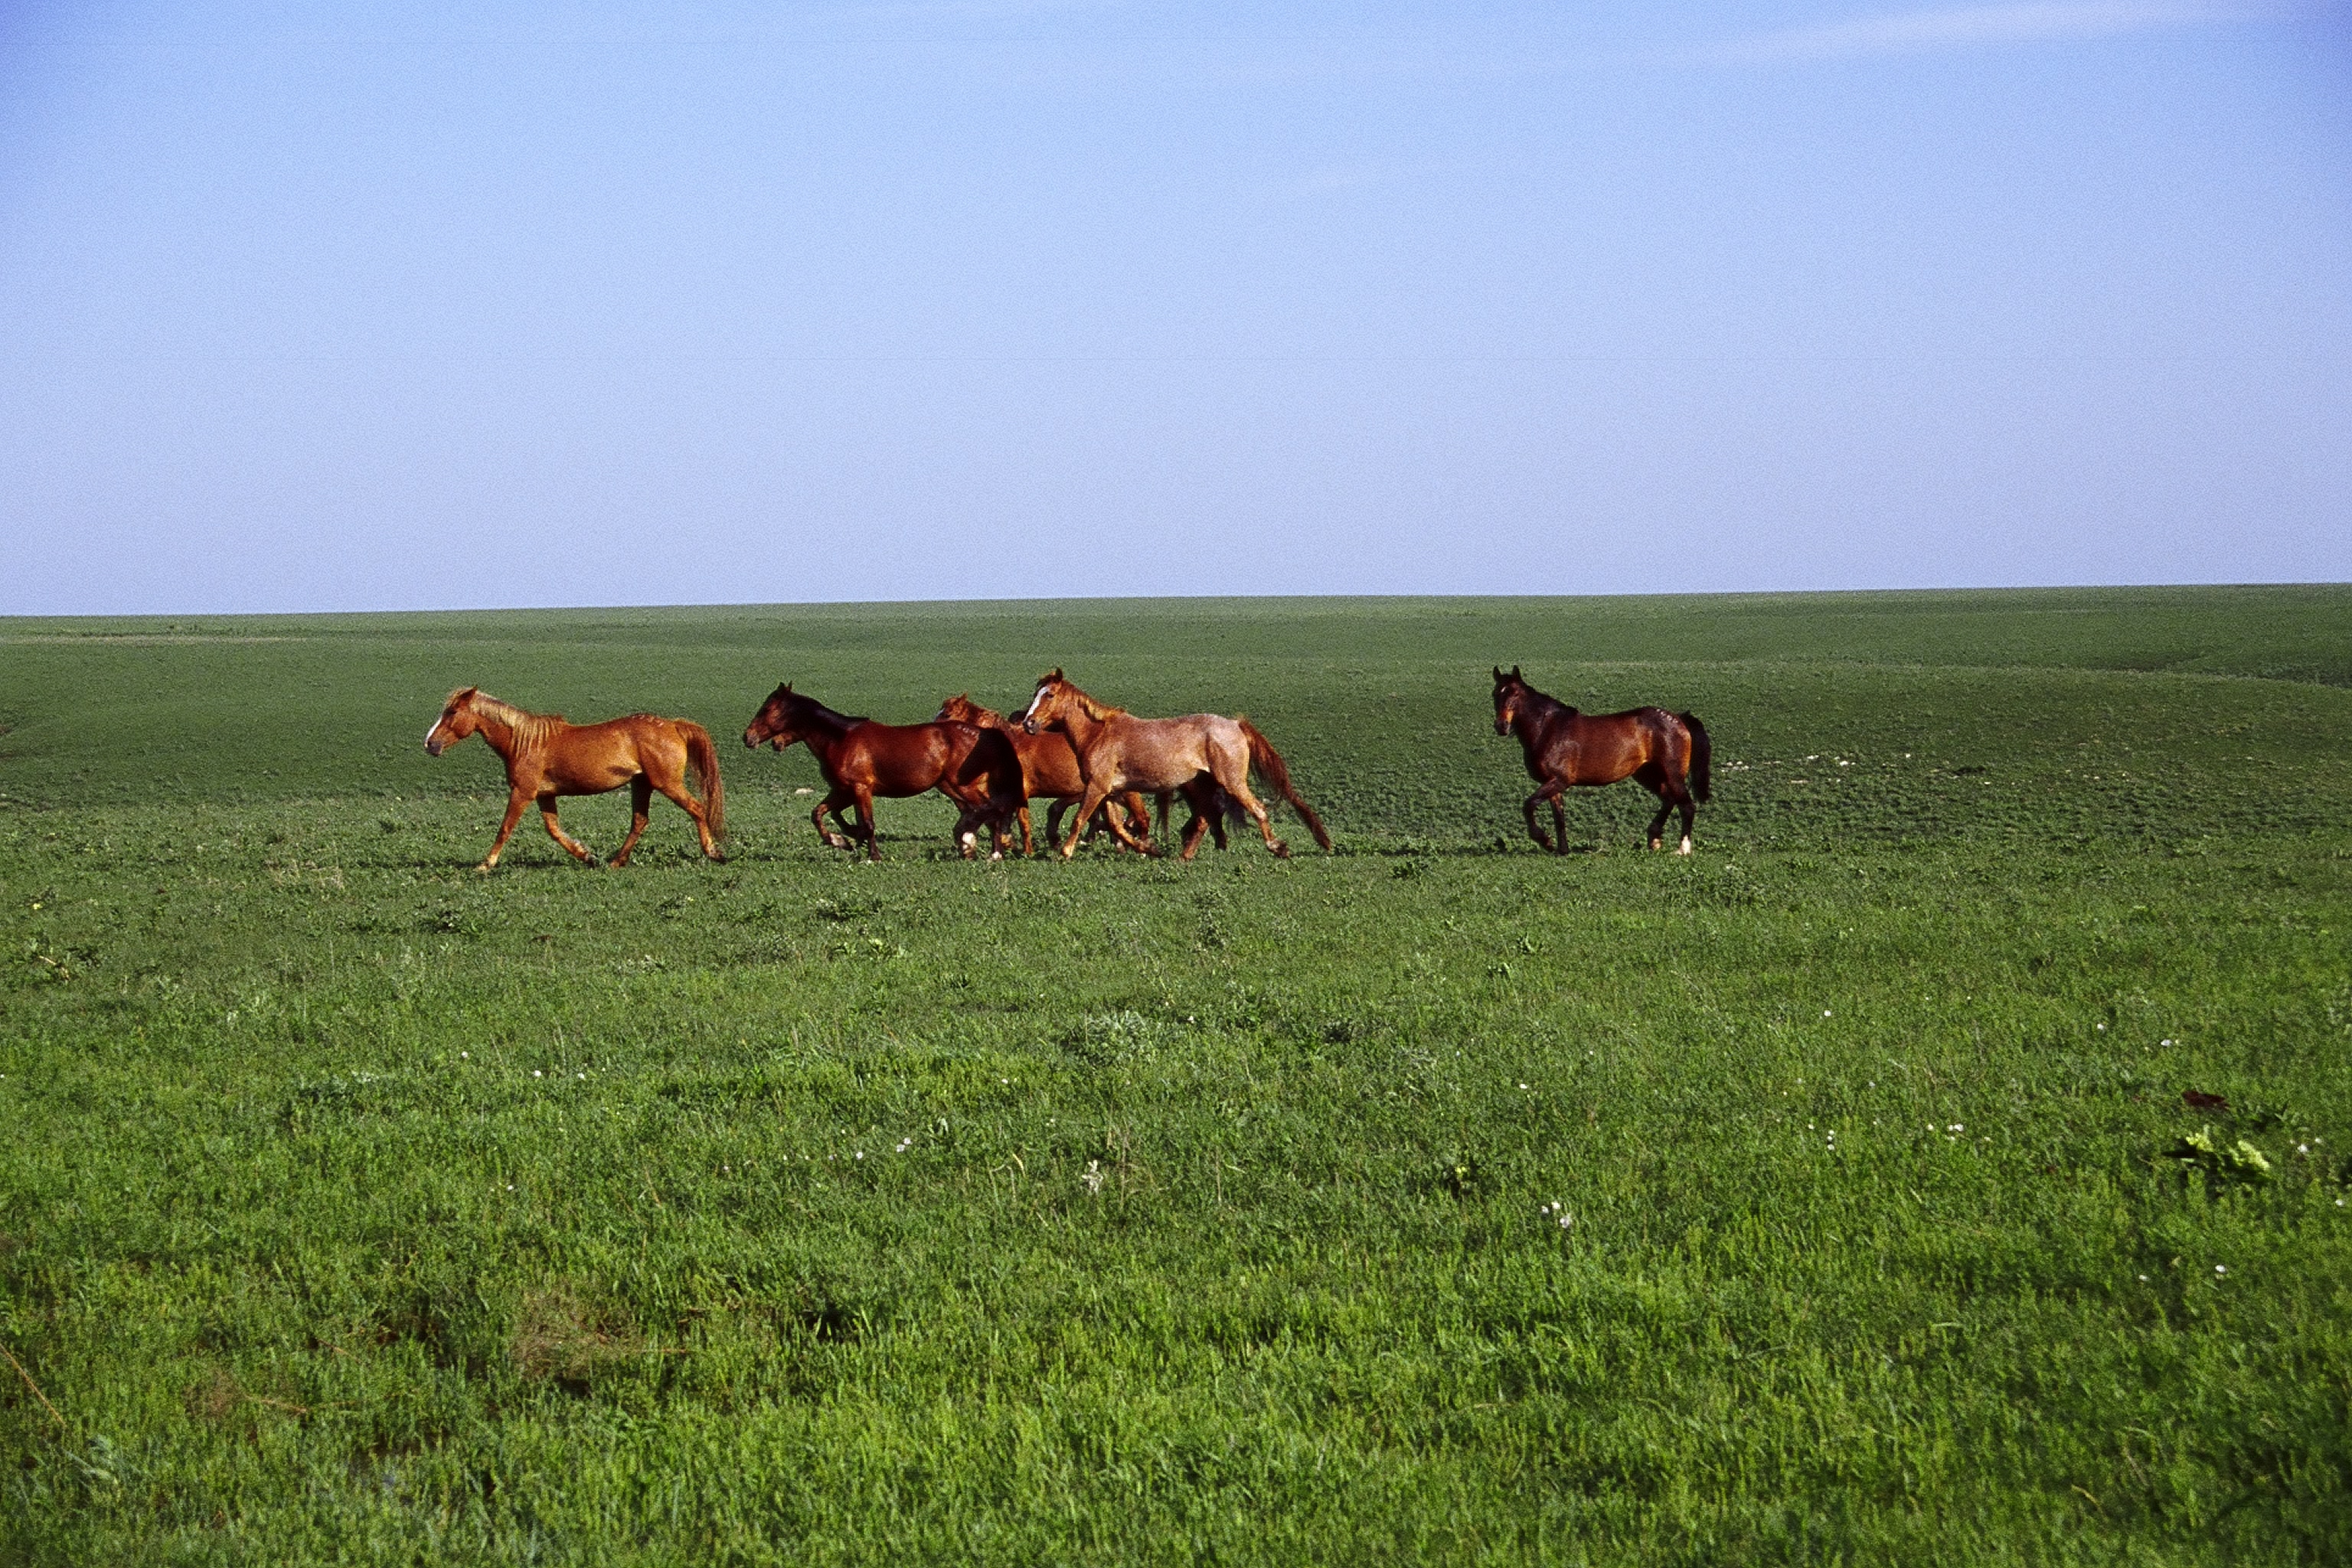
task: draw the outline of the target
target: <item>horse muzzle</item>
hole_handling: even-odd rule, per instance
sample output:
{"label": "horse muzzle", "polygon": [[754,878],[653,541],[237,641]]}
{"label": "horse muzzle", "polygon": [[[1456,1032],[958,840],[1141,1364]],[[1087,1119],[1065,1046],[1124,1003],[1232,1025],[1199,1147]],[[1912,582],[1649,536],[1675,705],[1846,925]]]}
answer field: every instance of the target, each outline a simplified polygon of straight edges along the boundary
{"label": "horse muzzle", "polygon": [[1024,716],[1021,722],[1021,728],[1025,734],[1034,736],[1043,732],[1038,721],[1033,716]]}
{"label": "horse muzzle", "polygon": [[428,756],[436,757],[441,754],[445,745],[436,739],[428,739],[425,743],[425,749]]}

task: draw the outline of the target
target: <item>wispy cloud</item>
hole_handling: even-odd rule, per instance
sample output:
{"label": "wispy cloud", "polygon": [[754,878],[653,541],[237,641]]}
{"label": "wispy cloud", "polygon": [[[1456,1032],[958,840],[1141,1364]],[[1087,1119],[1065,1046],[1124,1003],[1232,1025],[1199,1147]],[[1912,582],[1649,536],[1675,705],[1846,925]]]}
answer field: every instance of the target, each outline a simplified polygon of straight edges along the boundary
{"label": "wispy cloud", "polygon": [[2027,3],[1964,5],[1858,17],[1842,22],[1756,34],[1727,42],[1715,52],[1719,58],[1736,62],[1767,62],[1929,53],[2024,44],[2105,37],[2213,25],[2280,20],[2300,14],[2306,8],[2277,4],[2234,4],[2199,0],[2031,0]]}

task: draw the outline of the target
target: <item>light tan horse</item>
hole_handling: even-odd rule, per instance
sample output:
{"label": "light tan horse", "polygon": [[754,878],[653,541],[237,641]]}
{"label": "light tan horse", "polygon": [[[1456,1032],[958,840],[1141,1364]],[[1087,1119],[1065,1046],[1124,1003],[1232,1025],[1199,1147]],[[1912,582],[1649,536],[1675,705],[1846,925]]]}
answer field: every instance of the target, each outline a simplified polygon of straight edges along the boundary
{"label": "light tan horse", "polygon": [[[604,794],[626,784],[632,787],[633,826],[609,864],[625,867],[648,822],[650,800],[656,789],[675,802],[693,818],[704,855],[723,861],[719,842],[725,837],[723,792],[715,747],[707,730],[690,721],[639,713],[589,726],[572,726],[561,714],[534,714],[469,687],[453,692],[425,738],[425,750],[433,756],[478,731],[503,761],[509,786],[509,805],[494,843],[478,870],[491,871],[527,805],[537,801],[551,837],[583,863],[595,864],[593,853],[564,832],[557,817],[559,796]],[[698,802],[684,786],[690,768],[706,798]]]}
{"label": "light tan horse", "polygon": [[[1185,829],[1180,858],[1192,859],[1216,805],[1209,790],[1217,789],[1258,825],[1270,852],[1286,858],[1289,851],[1271,828],[1267,811],[1249,789],[1253,769],[1274,785],[1304,819],[1320,847],[1328,851],[1332,842],[1317,815],[1295,791],[1281,756],[1248,720],[1207,714],[1157,720],[1140,719],[1097,702],[1067,680],[1058,667],[1041,679],[1021,725],[1031,735],[1057,727],[1069,735],[1087,784],[1077,817],[1081,829],[1106,799],[1127,791],[1184,791],[1194,805],[1195,816]],[[1115,817],[1111,829],[1131,847],[1143,848]],[[1080,829],[1075,829],[1060,848],[1066,858],[1076,849]]]}
{"label": "light tan horse", "polygon": [[[1003,733],[1019,757],[1026,799],[1047,797],[1053,800],[1045,830],[1049,847],[1058,841],[1061,818],[1085,795],[1085,784],[1074,747],[1065,733],[1031,734],[993,710],[974,702],[967,693],[945,699],[934,721],[960,722]],[[1140,795],[1129,794],[1123,799],[1105,802],[1105,816],[1124,810],[1139,831],[1146,819],[1146,806]],[[1025,800],[1019,813],[1024,857],[1034,853],[1031,816]],[[1081,841],[1107,824],[1100,818],[1087,824]],[[1167,813],[1167,796],[1161,796],[1160,816],[1163,834]]]}

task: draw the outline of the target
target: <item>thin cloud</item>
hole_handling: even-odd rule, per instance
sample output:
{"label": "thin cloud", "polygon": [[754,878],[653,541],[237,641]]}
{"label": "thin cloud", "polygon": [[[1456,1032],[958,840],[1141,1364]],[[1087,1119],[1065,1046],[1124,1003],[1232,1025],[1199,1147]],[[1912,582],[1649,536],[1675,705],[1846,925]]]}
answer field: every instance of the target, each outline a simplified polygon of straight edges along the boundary
{"label": "thin cloud", "polygon": [[1970,5],[1853,18],[1843,22],[1754,35],[1722,45],[1717,58],[1736,62],[1769,62],[1931,53],[2026,44],[2099,38],[2198,26],[2281,20],[2297,14],[2286,5],[2220,4],[2201,0],[2048,0],[2044,2]]}

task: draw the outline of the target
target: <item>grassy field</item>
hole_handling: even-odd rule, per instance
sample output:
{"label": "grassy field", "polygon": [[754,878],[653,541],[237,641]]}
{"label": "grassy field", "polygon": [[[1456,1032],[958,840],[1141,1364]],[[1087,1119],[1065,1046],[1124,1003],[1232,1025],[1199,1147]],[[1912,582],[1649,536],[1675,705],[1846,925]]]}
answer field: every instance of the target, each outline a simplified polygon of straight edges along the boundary
{"label": "grassy field", "polygon": [[[1145,1563],[1332,1561],[2321,1563],[2352,1555],[2352,588],[1583,600],[1108,602],[0,624],[0,1561],[65,1563]],[[806,752],[745,754],[731,738],[780,679],[848,710],[910,721],[955,690],[1012,707],[1048,663],[1138,711],[1247,710],[1283,750],[1339,848],[1277,863],[1246,839],[1188,866],[1085,851],[1074,864],[952,860],[941,802],[886,803],[878,868],[815,843]],[[503,786],[479,742],[428,761],[419,742],[446,689],[470,683],[582,721],[639,707],[697,717],[724,738],[736,856],[707,866],[667,804],[626,871],[579,868],[527,820],[495,877],[477,877]],[[1517,746],[1491,733],[1486,668],[1497,660],[1572,702],[1695,709],[1717,739],[1717,795],[1688,860],[1638,850],[1648,798],[1624,786],[1572,802],[1572,856],[1541,857],[1520,832]],[[566,826],[601,851],[622,836],[625,796],[571,805]]]}

